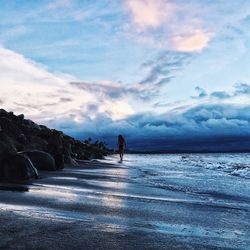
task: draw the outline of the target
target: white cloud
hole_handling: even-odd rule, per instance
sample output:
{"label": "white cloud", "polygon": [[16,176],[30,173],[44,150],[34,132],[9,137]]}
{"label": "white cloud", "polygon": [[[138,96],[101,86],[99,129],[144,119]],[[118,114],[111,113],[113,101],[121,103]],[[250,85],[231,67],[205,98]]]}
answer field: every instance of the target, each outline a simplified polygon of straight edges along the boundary
{"label": "white cloud", "polygon": [[[58,119],[68,119],[77,122],[82,122],[84,113],[84,119],[88,116],[94,118],[98,114],[93,111],[89,115],[88,108],[89,103],[98,107],[97,111],[109,114],[110,118],[115,120],[123,118],[133,113],[133,110],[125,99],[120,98],[112,102],[112,98],[105,98],[108,96],[97,88],[88,89],[91,83],[86,84],[85,88],[80,89],[70,83],[70,82],[79,80],[69,75],[62,75],[51,73],[43,66],[32,61],[17,53],[7,49],[0,47],[0,65],[1,73],[0,78],[2,107],[6,109],[19,113],[23,113],[32,119],[43,124],[49,124],[51,120]],[[112,82],[105,82],[105,87],[108,89],[114,85]]]}
{"label": "white cloud", "polygon": [[125,29],[128,35],[139,41],[147,44],[151,46],[163,49],[186,52],[198,52],[207,47],[210,40],[213,36],[213,32],[210,26],[206,25],[205,19],[204,21],[201,14],[195,9],[201,7],[191,3],[183,3],[179,4],[177,2],[166,0],[125,0],[125,5],[130,17],[130,25],[126,25]]}
{"label": "white cloud", "polygon": [[178,36],[176,37],[172,40],[173,46],[177,51],[186,52],[200,51],[205,48],[206,48],[210,39],[212,35],[213,34],[209,33],[200,32],[196,34],[192,34],[188,36]]}
{"label": "white cloud", "polygon": [[130,12],[131,17],[133,22],[139,29],[156,28],[160,26],[169,15],[171,15],[171,10],[169,5],[166,5],[166,1],[160,0],[127,0],[125,3]]}

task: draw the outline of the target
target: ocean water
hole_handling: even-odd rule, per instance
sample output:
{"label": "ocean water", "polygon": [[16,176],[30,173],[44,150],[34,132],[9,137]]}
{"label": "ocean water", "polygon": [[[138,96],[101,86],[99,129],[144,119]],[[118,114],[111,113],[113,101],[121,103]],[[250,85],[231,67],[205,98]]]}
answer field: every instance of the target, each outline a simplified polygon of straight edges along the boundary
{"label": "ocean water", "polygon": [[[170,171],[179,171],[183,173],[186,172],[190,172],[190,168],[196,168],[201,169],[201,171],[205,169],[217,171],[219,173],[223,172],[229,175],[241,177],[246,179],[250,179],[250,153],[208,153],[204,154],[129,154],[124,157],[124,161],[122,163],[127,166],[136,166],[145,170],[147,170],[151,173],[164,175],[162,177]],[[115,156],[105,158],[109,161],[114,162],[119,158]]]}
{"label": "ocean water", "polygon": [[[129,169],[130,176],[128,177],[136,183],[144,186],[153,190],[162,190],[161,198],[170,197],[174,199],[181,198],[185,200],[211,203],[218,204],[226,204],[238,207],[242,205],[249,207],[250,203],[250,154],[244,153],[235,154],[229,153],[215,153],[211,154],[129,154],[125,155],[124,160],[121,165]],[[107,157],[106,161],[116,163],[119,156],[115,156]]]}

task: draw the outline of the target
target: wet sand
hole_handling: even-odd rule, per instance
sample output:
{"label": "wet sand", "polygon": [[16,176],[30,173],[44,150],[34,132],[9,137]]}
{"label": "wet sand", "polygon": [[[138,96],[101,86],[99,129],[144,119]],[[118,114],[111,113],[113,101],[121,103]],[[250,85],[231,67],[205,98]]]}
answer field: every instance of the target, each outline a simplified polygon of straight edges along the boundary
{"label": "wet sand", "polygon": [[174,191],[157,188],[146,185],[140,181],[140,174],[134,169],[120,163],[112,164],[96,161],[90,162],[81,162],[81,167],[68,167],[62,171],[54,172],[43,172],[40,179],[25,185],[18,185],[18,191],[8,191],[8,185],[1,183],[2,189],[0,193],[0,249],[7,249],[249,249],[250,211],[249,199],[234,197],[221,197],[228,200],[228,203],[212,202],[201,199],[187,199],[186,194],[178,194]]}

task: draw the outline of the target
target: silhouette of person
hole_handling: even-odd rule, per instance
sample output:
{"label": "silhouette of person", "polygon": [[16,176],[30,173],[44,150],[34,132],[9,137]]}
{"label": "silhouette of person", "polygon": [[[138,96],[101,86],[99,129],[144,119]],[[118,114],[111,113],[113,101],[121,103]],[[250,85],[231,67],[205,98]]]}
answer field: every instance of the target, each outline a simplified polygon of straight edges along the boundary
{"label": "silhouette of person", "polygon": [[126,142],[123,136],[122,135],[118,135],[118,150],[120,157],[121,162],[123,159],[124,151],[126,147]]}

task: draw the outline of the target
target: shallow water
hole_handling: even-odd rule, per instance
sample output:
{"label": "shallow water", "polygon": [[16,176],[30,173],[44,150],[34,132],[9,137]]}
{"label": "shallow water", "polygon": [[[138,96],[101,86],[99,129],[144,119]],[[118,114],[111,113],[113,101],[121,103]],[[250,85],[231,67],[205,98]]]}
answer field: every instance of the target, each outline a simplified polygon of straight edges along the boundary
{"label": "shallow water", "polygon": [[[88,242],[87,249],[167,249],[248,249],[250,233],[250,185],[249,172],[250,154],[176,154],[174,155],[125,155],[125,160],[119,164],[117,155],[109,157],[105,160],[87,163],[81,167],[73,167],[57,172],[50,172],[42,174],[42,178],[28,186],[29,192],[12,192],[4,191],[0,192],[0,221],[7,217],[12,219],[5,222],[5,229],[16,228],[21,225],[26,225],[25,233],[26,237],[32,237],[33,241],[39,240],[40,248],[47,248],[50,243],[55,250],[62,243],[64,249],[78,249],[83,242]],[[37,225],[42,227],[45,235],[53,229],[53,243],[47,241],[45,237],[41,243],[41,232],[37,229]],[[29,242],[20,241],[18,247],[23,248],[34,248]],[[0,241],[0,247],[18,243],[14,240]],[[0,229],[1,240],[7,237]],[[52,239],[50,234],[47,239]],[[60,233],[63,227],[64,233]],[[72,241],[74,237],[74,246]]]}

